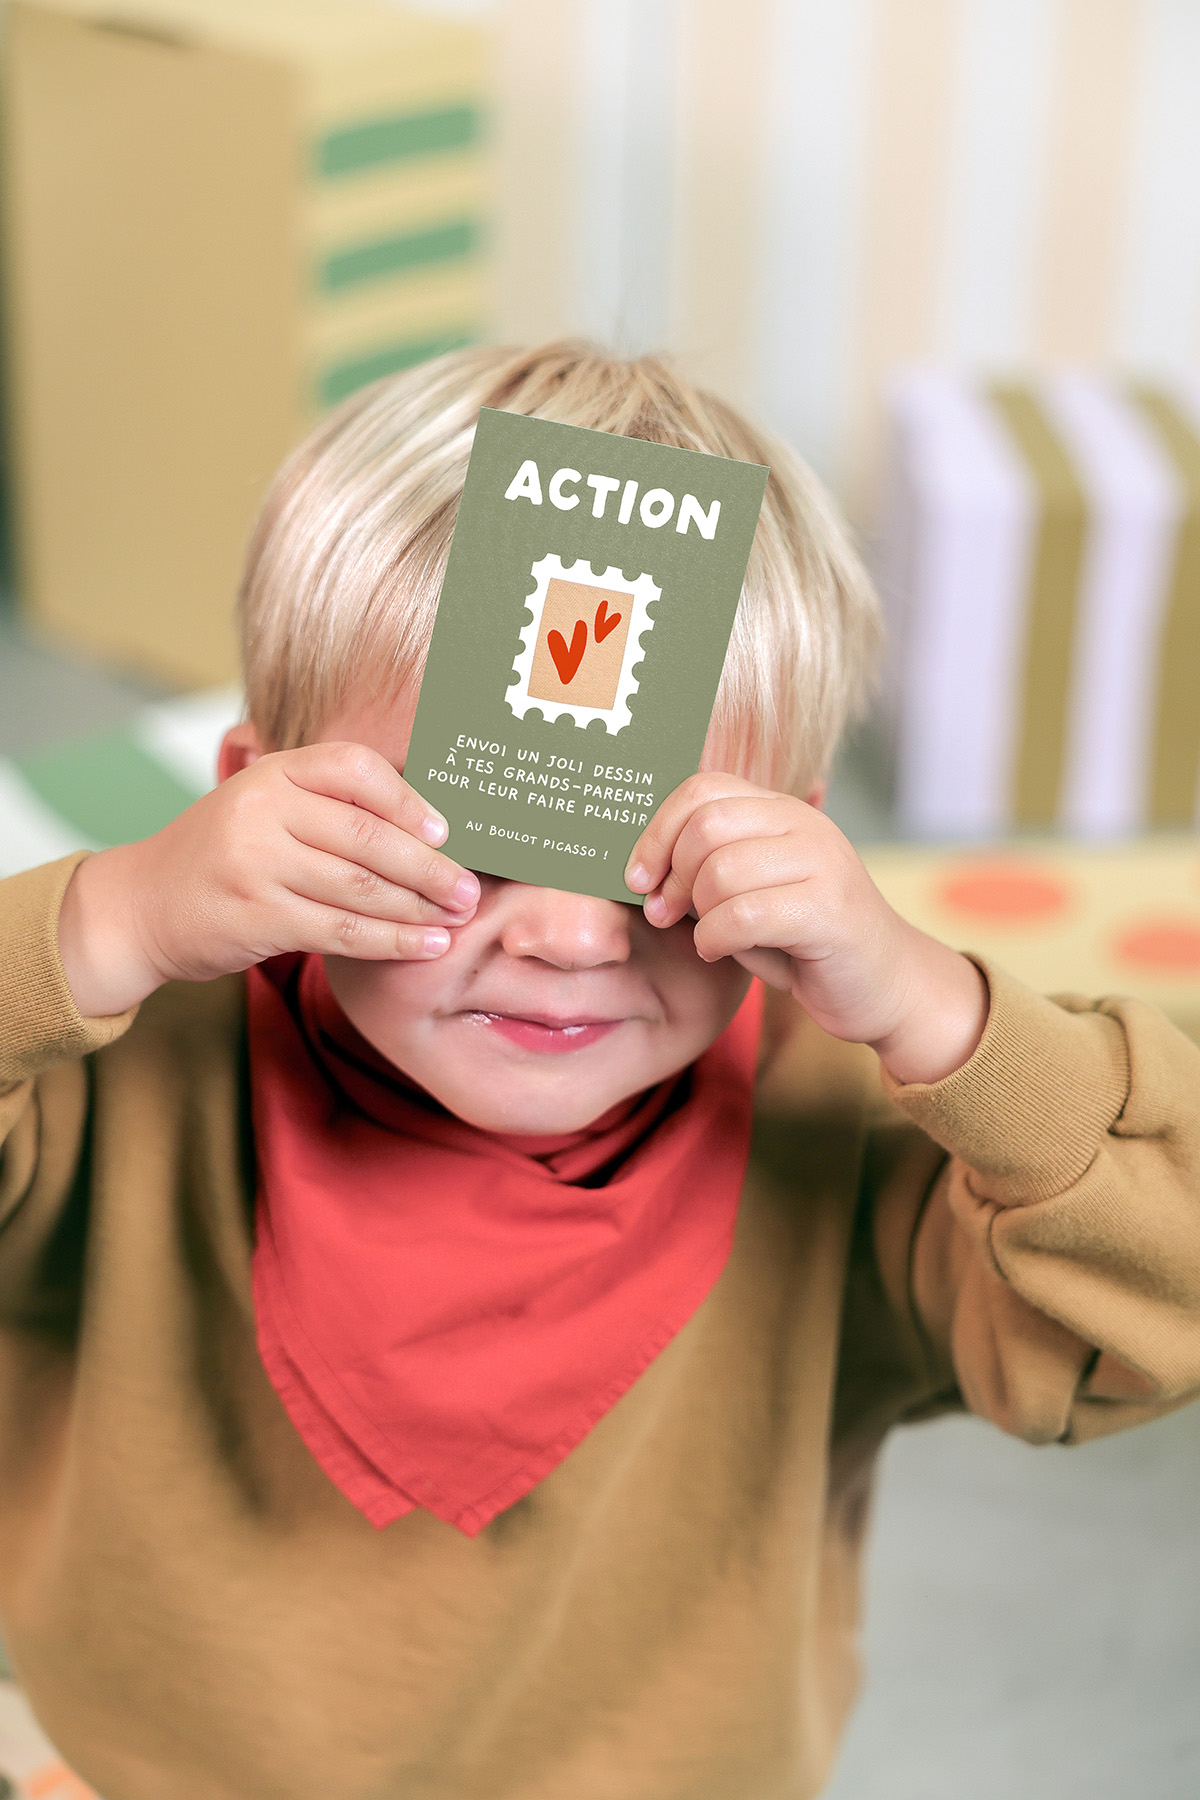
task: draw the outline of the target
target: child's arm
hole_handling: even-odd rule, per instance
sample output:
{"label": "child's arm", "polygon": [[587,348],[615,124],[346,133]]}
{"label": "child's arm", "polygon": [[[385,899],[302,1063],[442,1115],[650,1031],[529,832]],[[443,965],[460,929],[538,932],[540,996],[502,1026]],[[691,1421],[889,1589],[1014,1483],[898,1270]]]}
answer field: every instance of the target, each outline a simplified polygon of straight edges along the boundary
{"label": "child's arm", "polygon": [[[383,757],[361,746],[323,744],[259,758],[143,843],[67,859],[0,882],[0,1219],[6,1253],[0,1273],[0,1310],[4,1308],[14,1257],[30,1265],[65,1201],[86,1134],[89,1085],[83,1060],[128,1029],[139,1001],[169,979],[206,980],[291,949],[394,959],[434,955],[450,941],[445,925],[471,917],[479,882],[436,849],[447,828]],[[9,1222],[20,1208],[25,1244]]]}
{"label": "child's arm", "polygon": [[471,918],[480,894],[478,880],[435,848],[447,837],[446,822],[418,796],[384,757],[363,745],[322,743],[260,757],[189,808],[153,838],[91,856],[80,864],[65,894],[59,924],[59,945],[66,978],[82,1015],[99,1016],[125,1012],[169,979],[203,980],[238,971],[282,952],[300,950],[370,959],[421,959],[441,954],[449,944],[448,926]]}
{"label": "child's arm", "polygon": [[876,1261],[895,1318],[910,1321],[914,1354],[928,1369],[927,1393],[958,1388],[971,1408],[1035,1442],[1090,1436],[1174,1406],[1200,1391],[1200,1050],[1154,1009],[1134,1000],[1047,999],[927,938],[893,914],[837,827],[807,805],[731,777],[703,774],[670,795],[634,850],[651,923],[668,925],[695,910],[697,947],[705,957],[729,954],[792,993],[828,1032],[876,1048],[890,1097],[914,1123],[884,1134],[870,1156]]}
{"label": "child's arm", "polygon": [[0,1251],[0,1317],[7,1318],[15,1294],[24,1290],[21,1274],[39,1266],[67,1198],[86,1135],[89,1089],[85,1058],[117,1038],[131,1023],[133,1011],[88,1020],[81,1015],[65,979],[57,946],[57,923],[63,894],[83,857],[81,853],[0,881]]}
{"label": "child's arm", "polygon": [[986,965],[992,998],[988,1028],[965,1067],[936,1084],[885,1084],[892,1098],[946,1155],[918,1193],[906,1182],[883,1182],[875,1197],[877,1258],[897,1309],[907,1306],[920,1323],[930,1352],[973,1410],[1032,1442],[1081,1440],[1154,1416],[1200,1394],[1200,1050],[1157,1010],[1135,999],[1037,996],[996,966]]}

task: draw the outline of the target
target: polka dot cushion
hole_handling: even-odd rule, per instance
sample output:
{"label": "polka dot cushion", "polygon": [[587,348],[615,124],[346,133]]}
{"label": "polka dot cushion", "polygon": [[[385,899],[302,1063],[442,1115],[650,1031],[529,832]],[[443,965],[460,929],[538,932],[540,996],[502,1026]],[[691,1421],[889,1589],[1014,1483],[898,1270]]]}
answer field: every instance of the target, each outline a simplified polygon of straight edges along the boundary
{"label": "polka dot cushion", "polygon": [[891,904],[921,928],[959,948],[990,956],[1038,991],[1130,994],[1148,999],[1200,1040],[1200,842],[1194,834],[1163,835],[1103,846],[1042,842],[976,851],[895,845],[873,847],[863,852],[872,874]]}

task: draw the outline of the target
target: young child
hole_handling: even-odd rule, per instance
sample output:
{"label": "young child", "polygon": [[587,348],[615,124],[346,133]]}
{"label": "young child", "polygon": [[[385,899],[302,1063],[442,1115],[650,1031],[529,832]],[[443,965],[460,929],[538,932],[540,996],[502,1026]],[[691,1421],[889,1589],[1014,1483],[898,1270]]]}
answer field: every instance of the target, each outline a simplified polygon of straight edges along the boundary
{"label": "young child", "polygon": [[[322,425],[277,478],[251,547],[242,600],[249,717],[224,740],[218,788],[149,841],[51,865],[0,884],[0,1344],[0,1624],[19,1676],[62,1753],[110,1800],[795,1800],[820,1791],[855,1688],[860,1545],[875,1453],[892,1423],[964,1405],[1032,1442],[1075,1442],[1169,1410],[1200,1388],[1200,1053],[1157,1012],[1132,1000],[1045,999],[897,918],[819,804],[834,742],[865,677],[877,627],[868,589],[826,500],[789,454],[661,366],[559,345],[528,353],[467,350],[361,392]],[[446,824],[402,777],[413,706],[478,409],[483,404],[772,465],[770,482],[701,772],[666,799],[637,844],[627,875],[644,908],[472,874],[443,849]]]}

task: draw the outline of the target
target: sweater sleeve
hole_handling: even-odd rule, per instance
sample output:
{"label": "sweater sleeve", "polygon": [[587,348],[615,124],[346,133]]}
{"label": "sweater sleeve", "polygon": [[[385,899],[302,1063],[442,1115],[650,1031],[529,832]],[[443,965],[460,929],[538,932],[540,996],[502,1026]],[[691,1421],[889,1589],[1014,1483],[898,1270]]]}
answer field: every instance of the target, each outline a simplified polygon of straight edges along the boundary
{"label": "sweater sleeve", "polygon": [[86,851],[0,881],[0,1225],[6,1225],[17,1205],[35,1195],[39,1213],[60,1206],[72,1179],[86,1120],[86,1086],[80,1060],[120,1036],[133,1020],[136,1009],[115,1017],[88,1019],[80,1015],[69,989],[58,952],[57,927],[62,898],[73,873]]}
{"label": "sweater sleeve", "polygon": [[1171,1409],[1200,1393],[1200,1050],[1155,1009],[1135,999],[1038,996],[995,966],[977,959],[989,983],[991,1004],[985,1033],[968,1063],[939,1083],[902,1085],[884,1076],[885,1091],[935,1153],[932,1161],[912,1145],[892,1158],[897,1174],[880,1194],[875,1238],[884,1283],[925,1347],[933,1387],[957,1388],[968,1407],[1032,1442],[1083,1440]]}
{"label": "sweater sleeve", "polygon": [[0,881],[0,1092],[54,1064],[99,1049],[123,1033],[133,1019],[136,1009],[112,1017],[88,1019],[80,1015],[66,980],[58,949],[58,918],[64,894],[77,866],[91,853],[84,851]]}

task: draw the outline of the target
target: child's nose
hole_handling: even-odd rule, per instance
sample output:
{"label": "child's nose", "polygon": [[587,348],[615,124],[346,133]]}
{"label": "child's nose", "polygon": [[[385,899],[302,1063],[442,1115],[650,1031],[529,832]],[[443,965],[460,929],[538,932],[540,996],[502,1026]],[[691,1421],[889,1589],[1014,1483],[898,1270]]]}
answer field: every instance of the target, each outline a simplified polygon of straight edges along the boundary
{"label": "child's nose", "polygon": [[536,958],[568,971],[627,961],[631,951],[629,919],[630,908],[615,901],[512,882],[505,896],[505,915],[501,933],[501,944],[508,956]]}

